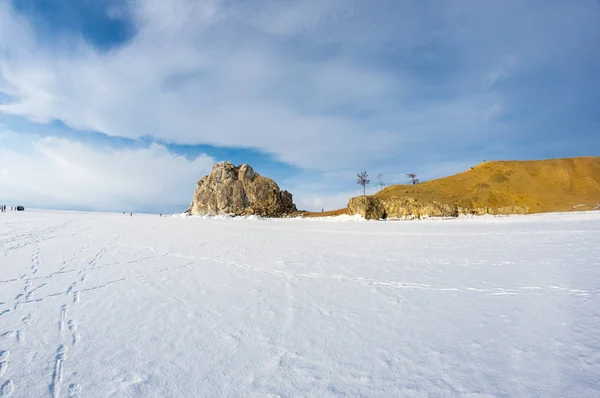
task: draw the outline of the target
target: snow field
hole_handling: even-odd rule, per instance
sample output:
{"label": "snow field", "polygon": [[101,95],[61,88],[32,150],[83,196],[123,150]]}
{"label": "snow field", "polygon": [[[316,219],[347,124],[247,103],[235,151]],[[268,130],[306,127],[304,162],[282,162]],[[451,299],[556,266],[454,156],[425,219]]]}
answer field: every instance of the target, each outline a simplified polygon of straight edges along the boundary
{"label": "snow field", "polygon": [[214,219],[90,213],[29,211],[0,214],[0,397],[90,397],[343,396],[600,397],[600,213],[585,213],[389,222],[355,222],[356,218],[308,220]]}

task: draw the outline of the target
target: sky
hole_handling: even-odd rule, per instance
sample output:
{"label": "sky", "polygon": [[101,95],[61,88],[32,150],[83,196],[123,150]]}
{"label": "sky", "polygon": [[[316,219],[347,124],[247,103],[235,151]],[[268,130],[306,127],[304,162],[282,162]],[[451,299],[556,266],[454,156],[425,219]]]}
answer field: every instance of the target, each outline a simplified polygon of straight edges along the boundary
{"label": "sky", "polygon": [[372,178],[368,193],[377,192],[376,175],[381,172],[385,184],[407,183],[406,173],[417,173],[421,181],[455,174],[486,160],[600,156],[600,0],[459,0],[448,2],[421,0],[322,0],[314,1],[238,0],[0,0],[0,202],[43,208],[102,211],[183,212],[190,204],[196,181],[217,162],[247,163],[292,193],[298,208],[309,210],[344,208],[349,197],[361,194],[355,173],[366,170]]}

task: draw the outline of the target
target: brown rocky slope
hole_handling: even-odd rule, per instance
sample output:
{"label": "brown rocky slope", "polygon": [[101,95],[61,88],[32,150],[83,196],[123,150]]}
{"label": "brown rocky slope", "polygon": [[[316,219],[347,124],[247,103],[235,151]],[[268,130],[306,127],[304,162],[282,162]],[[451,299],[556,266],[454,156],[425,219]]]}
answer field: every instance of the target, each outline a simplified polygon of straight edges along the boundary
{"label": "brown rocky slope", "polygon": [[459,174],[414,185],[397,185],[391,186],[372,196],[351,198],[348,205],[349,214],[360,214],[367,218],[374,219],[392,217],[456,216],[462,214],[515,214],[581,210],[592,210],[600,205],[600,157],[580,157],[573,158],[527,161],[495,161],[485,162]]}

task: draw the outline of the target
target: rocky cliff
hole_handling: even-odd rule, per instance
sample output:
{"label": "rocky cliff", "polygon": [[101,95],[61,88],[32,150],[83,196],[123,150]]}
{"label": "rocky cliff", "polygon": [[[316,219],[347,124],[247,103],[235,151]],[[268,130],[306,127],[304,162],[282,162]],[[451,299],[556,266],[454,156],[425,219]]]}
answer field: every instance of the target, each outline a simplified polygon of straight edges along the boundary
{"label": "rocky cliff", "polygon": [[384,199],[368,196],[362,196],[349,199],[348,207],[350,214],[358,214],[368,219],[403,218],[409,219],[416,218],[439,217],[455,217],[468,214],[481,215],[490,214],[494,215],[503,214],[527,214],[529,209],[525,206],[482,207],[463,207],[451,204],[445,204],[434,201],[424,201],[409,197],[389,197]]}
{"label": "rocky cliff", "polygon": [[191,205],[186,212],[193,215],[217,215],[221,214],[238,215],[257,215],[267,217],[279,217],[297,211],[292,199],[292,194],[287,191],[281,191],[277,184],[271,179],[258,174],[248,164],[243,164],[237,167],[229,162],[222,162],[214,165],[210,174],[204,176],[198,181]]}

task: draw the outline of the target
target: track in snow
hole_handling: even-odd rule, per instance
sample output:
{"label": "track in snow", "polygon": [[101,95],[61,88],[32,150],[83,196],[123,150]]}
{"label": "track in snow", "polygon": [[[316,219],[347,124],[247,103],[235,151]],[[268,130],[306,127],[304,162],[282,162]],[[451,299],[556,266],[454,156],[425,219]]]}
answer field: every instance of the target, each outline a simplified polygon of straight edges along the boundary
{"label": "track in snow", "polygon": [[326,220],[258,220],[173,218],[66,212],[2,213],[11,224],[0,223],[0,396],[120,396],[459,396],[463,395],[596,397],[600,391],[600,338],[597,331],[600,314],[600,213],[404,222],[334,222]]}

